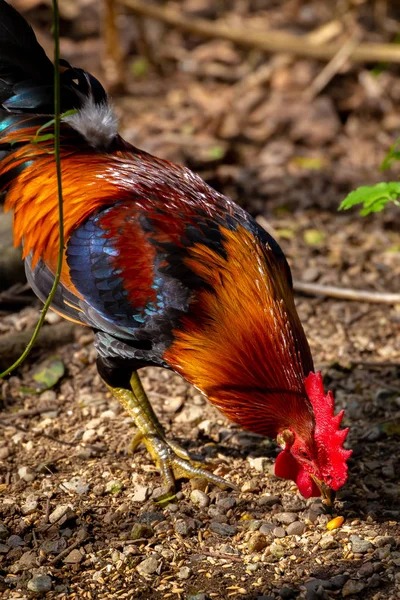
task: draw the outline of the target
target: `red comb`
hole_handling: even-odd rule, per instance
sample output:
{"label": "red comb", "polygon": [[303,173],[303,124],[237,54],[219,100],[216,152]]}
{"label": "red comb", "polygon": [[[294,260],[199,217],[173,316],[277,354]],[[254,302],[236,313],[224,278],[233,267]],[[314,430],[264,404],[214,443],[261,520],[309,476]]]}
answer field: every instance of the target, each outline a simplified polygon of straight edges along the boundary
{"label": "red comb", "polygon": [[347,436],[349,429],[339,429],[344,414],[344,410],[340,411],[337,415],[334,415],[334,400],[331,390],[326,395],[323,387],[322,376],[320,372],[315,373],[311,372],[305,379],[305,386],[308,397],[313,409],[315,420],[315,431],[314,435],[321,461],[326,464],[326,472],[332,474],[332,470],[338,477],[338,479],[345,479],[338,486],[342,485],[347,477],[347,467],[346,462],[353,452],[342,447]]}

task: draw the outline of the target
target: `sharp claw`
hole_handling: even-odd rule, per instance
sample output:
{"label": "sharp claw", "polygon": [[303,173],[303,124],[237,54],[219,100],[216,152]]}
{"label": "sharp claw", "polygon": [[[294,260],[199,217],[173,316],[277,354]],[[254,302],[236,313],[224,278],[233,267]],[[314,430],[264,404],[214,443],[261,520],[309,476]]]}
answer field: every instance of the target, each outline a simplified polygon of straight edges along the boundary
{"label": "sharp claw", "polygon": [[159,438],[153,435],[149,436],[142,435],[139,440],[135,439],[139,436],[135,436],[134,441],[136,445],[143,440],[149,452],[159,467],[167,492],[173,492],[175,489],[175,480],[186,477],[187,478],[201,477],[206,479],[210,482],[225,489],[229,488],[237,490],[238,489],[236,485],[202,468],[202,464],[194,459],[189,453],[174,442],[170,442]]}

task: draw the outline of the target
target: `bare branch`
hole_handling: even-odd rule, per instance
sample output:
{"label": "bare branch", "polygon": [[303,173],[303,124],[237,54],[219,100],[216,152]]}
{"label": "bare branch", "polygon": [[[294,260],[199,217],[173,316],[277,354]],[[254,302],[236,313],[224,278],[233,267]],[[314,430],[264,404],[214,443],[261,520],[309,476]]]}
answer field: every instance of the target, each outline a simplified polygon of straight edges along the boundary
{"label": "bare branch", "polygon": [[[261,31],[245,29],[228,25],[221,22],[214,22],[192,17],[186,17],[178,11],[135,0],[117,0],[135,14],[159,20],[182,31],[210,39],[224,39],[248,48],[255,48],[267,52],[291,53],[296,55],[324,60],[329,60],[336,56],[342,47],[342,43],[325,43],[317,45],[309,41],[306,36],[302,37],[279,31]],[[361,43],[353,49],[348,57],[355,62],[381,62],[400,63],[400,47],[395,44]]]}
{"label": "bare branch", "polygon": [[346,288],[342,288],[311,283],[295,280],[293,284],[296,292],[304,293],[310,295],[325,296],[339,299],[348,300],[371,303],[394,304],[400,304],[400,294],[392,293],[387,293],[373,292],[362,290],[358,290]]}

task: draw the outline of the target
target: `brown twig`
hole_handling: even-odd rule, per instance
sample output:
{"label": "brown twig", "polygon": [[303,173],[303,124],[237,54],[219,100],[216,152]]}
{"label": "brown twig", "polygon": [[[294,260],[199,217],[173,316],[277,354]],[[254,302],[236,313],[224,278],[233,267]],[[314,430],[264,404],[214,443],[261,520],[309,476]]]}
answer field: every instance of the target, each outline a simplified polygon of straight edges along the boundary
{"label": "brown twig", "polygon": [[117,30],[116,23],[116,4],[115,0],[105,0],[104,5],[103,28],[103,32],[105,44],[105,54],[103,64],[107,81],[113,92],[118,92],[123,91],[125,84],[124,54],[120,43],[120,37]]}
{"label": "brown twig", "polygon": [[243,563],[243,559],[237,556],[229,554],[222,554],[218,552],[209,551],[207,550],[201,549],[199,552],[204,555],[207,556],[219,559],[222,559],[227,560],[233,562]]}
{"label": "brown twig", "polygon": [[75,542],[66,548],[50,561],[50,564],[54,565],[67,555],[73,550],[79,547],[84,541],[88,541],[87,533],[87,529],[82,529],[82,530],[78,532],[77,539]]}
{"label": "brown twig", "polygon": [[319,284],[311,283],[295,280],[293,285],[296,292],[304,293],[309,295],[324,296],[340,299],[371,303],[392,304],[400,304],[400,294],[392,293],[371,292],[364,290],[358,290],[347,288],[342,288],[331,286],[327,286]]}
{"label": "brown twig", "polygon": [[7,421],[26,417],[35,416],[43,413],[50,412],[58,410],[59,406],[45,406],[31,409],[23,410],[13,413],[2,413],[2,421],[7,420]]}
{"label": "brown twig", "polygon": [[[274,52],[289,53],[306,57],[311,57],[322,60],[329,60],[338,53],[343,44],[337,43],[328,43],[317,45],[312,43],[306,38],[279,31],[256,31],[235,27],[219,22],[213,22],[193,17],[188,18],[175,10],[135,0],[117,0],[123,5],[136,14],[159,20],[182,31],[210,39],[224,39],[248,48],[254,48],[267,52]],[[350,55],[351,60],[359,62],[387,62],[400,63],[400,48],[393,44],[361,43],[353,49]]]}
{"label": "brown twig", "polygon": [[346,63],[359,43],[358,36],[352,36],[348,41],[341,46],[336,55],[329,61],[315,78],[303,94],[305,99],[309,101],[313,100],[328,84],[339,72]]}

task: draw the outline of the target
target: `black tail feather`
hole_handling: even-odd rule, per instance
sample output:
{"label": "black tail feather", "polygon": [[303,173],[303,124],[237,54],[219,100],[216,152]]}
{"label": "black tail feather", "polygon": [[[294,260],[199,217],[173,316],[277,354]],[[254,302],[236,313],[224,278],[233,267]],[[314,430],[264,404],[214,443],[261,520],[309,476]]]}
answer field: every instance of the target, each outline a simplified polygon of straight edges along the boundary
{"label": "black tail feather", "polygon": [[[23,17],[11,6],[4,0],[0,0],[0,104],[7,112],[18,113],[53,114],[54,96],[54,70],[53,65],[38,42],[32,29]],[[82,107],[86,98],[91,97],[96,104],[107,103],[107,96],[105,90],[93,76],[81,69],[71,67],[67,61],[60,60],[61,111],[65,112],[71,109],[78,109]]]}
{"label": "black tail feather", "polygon": [[21,15],[4,0],[0,0],[0,104],[14,94],[13,89],[15,85],[24,81],[31,81],[40,84],[50,84],[53,79],[53,65],[38,42],[32,29]]}

